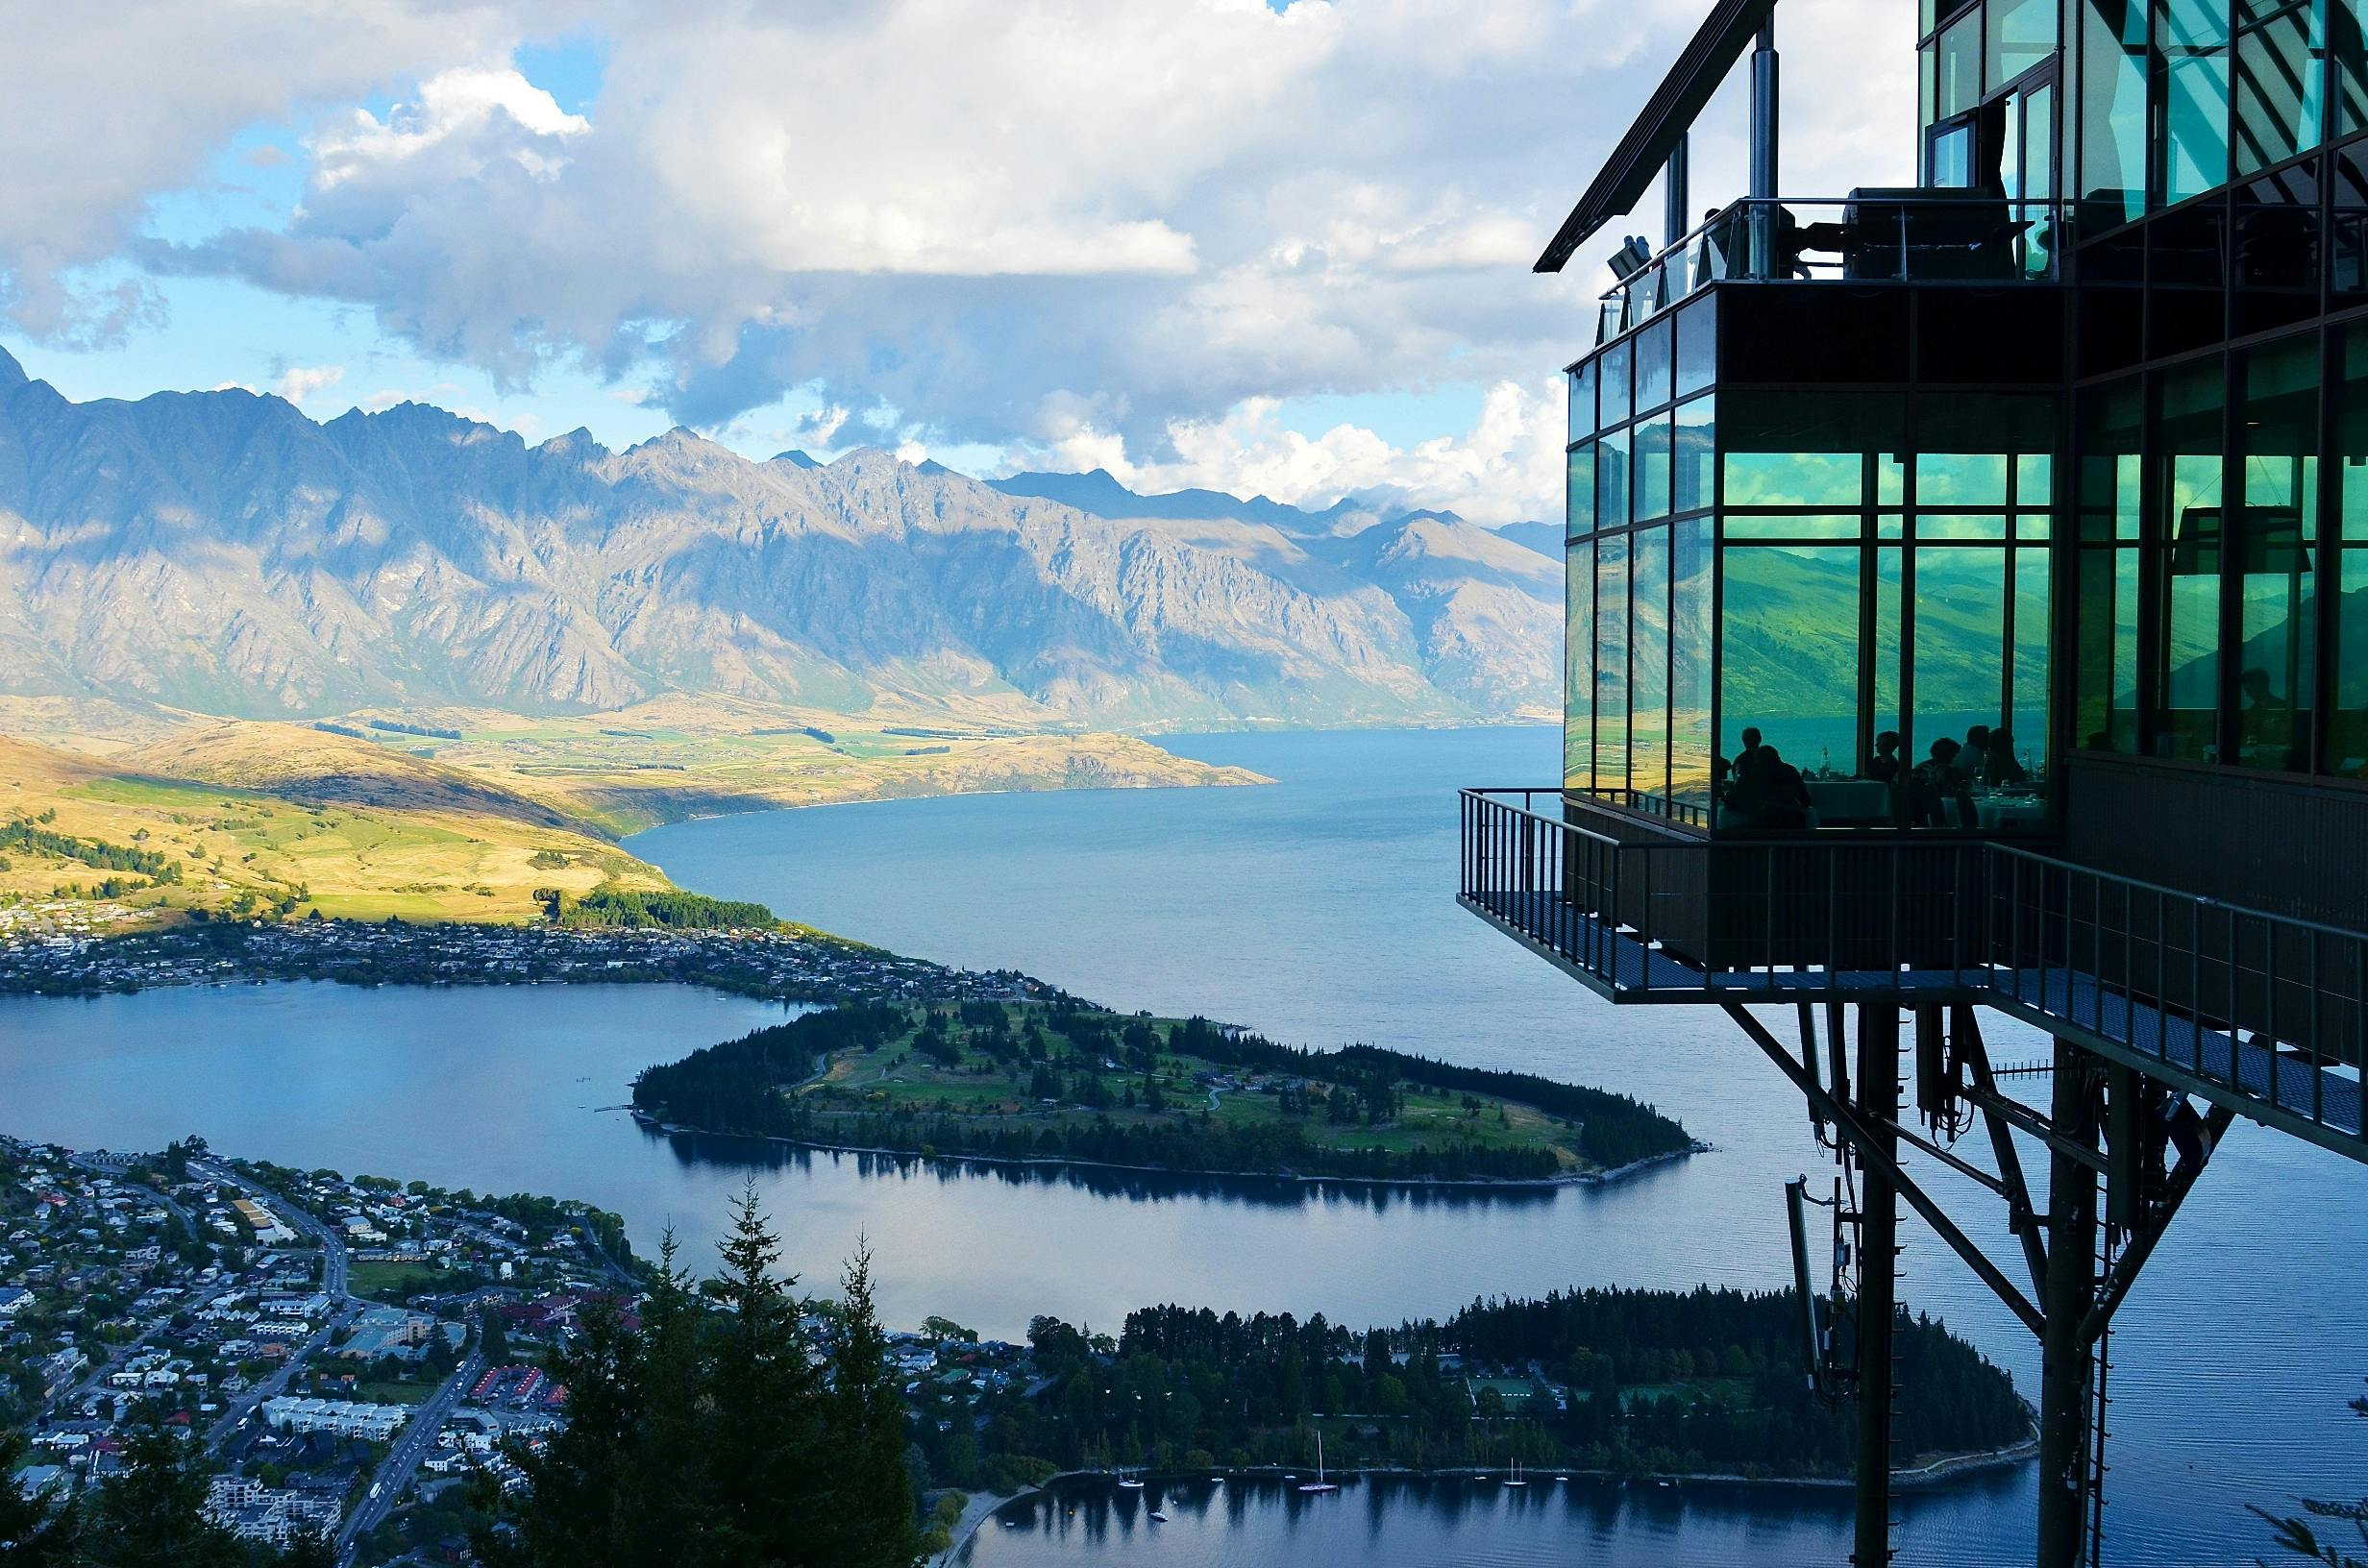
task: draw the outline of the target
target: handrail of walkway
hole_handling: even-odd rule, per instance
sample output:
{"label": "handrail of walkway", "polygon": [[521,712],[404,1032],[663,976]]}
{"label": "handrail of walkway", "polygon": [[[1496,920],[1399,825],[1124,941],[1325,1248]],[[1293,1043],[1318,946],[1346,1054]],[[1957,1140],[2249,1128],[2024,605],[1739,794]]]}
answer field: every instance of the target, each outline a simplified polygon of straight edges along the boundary
{"label": "handrail of walkway", "polygon": [[1987,1001],[2042,1026],[2055,1022],[2358,1139],[2363,1135],[2356,1070],[2368,1061],[2368,934],[2250,908],[2066,862],[2022,846],[1977,839],[1854,836],[1826,840],[1620,838],[1565,820],[1558,787],[1462,791],[1459,900],[1541,948],[1617,1001],[1788,1001],[1896,995],[1904,1006],[1953,1000]]}

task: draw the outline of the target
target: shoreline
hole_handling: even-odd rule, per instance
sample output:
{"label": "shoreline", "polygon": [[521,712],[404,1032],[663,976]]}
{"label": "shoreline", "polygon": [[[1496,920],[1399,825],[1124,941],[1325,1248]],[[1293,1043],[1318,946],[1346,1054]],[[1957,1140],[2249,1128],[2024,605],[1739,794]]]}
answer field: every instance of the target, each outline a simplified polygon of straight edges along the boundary
{"label": "shoreline", "polygon": [[[1645,1485],[1679,1485],[1690,1482],[1764,1489],[1842,1489],[1856,1484],[1848,1476],[1782,1477],[1690,1471],[1636,1473],[1573,1467],[1553,1472],[1554,1479]],[[1926,1488],[1988,1470],[2013,1466],[2036,1458],[2039,1440],[2035,1429],[2022,1440],[2004,1448],[1940,1456],[1918,1467],[1892,1471],[1893,1486],[1909,1490]],[[951,1546],[931,1561],[943,1565],[956,1561],[981,1528],[1010,1503],[1045,1494],[1064,1482],[1115,1478],[1118,1472],[1099,1468],[1059,1472],[1042,1482],[1005,1495],[973,1494]],[[1432,1469],[1369,1464],[1332,1472],[1345,1479],[1484,1480],[1506,1473],[1503,1467],[1454,1466]],[[1218,1470],[1161,1473],[1163,1479],[1193,1481],[1243,1479],[1276,1482],[1293,1473],[1278,1466],[1249,1466]]]}
{"label": "shoreline", "polygon": [[1505,1189],[1544,1191],[1566,1187],[1609,1186],[1666,1163],[1714,1151],[1714,1145],[1697,1139],[1690,1146],[1606,1168],[1541,1178],[1495,1178],[1382,1177],[1221,1170],[1146,1165],[1062,1156],[1016,1156],[937,1152],[839,1143],[777,1135],[724,1132],[662,1120],[649,1113],[628,1106],[628,1114],[644,1128],[663,1134],[754,1140],[826,1152],[949,1164],[974,1164],[1001,1166],[1047,1166],[1117,1171],[1182,1178],[1287,1182],[1307,1185],[1326,1183],[1405,1188]]}

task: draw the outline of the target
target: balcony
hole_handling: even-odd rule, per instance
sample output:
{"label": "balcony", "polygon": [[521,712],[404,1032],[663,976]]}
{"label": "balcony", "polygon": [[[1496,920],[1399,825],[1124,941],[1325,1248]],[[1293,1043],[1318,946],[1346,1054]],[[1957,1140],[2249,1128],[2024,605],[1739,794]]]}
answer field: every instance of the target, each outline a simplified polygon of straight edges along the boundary
{"label": "balcony", "polygon": [[1973,1003],[1995,1008],[2160,1079],[2357,1158],[2365,1158],[2359,1070],[2368,1038],[2368,935],[2241,909],[1991,841],[1880,838],[1724,841],[1670,832],[1548,789],[1463,791],[1459,902],[1617,1004],[1889,1003],[1907,1008]]}
{"label": "balcony", "polygon": [[2056,201],[2003,198],[1970,190],[1862,189],[1845,197],[1741,199],[1716,210],[1694,230],[1657,253],[1624,252],[1612,264],[1623,276],[1602,298],[1596,340],[1601,345],[1715,282],[1812,282],[1966,284],[1986,287],[2056,281],[2064,208]]}

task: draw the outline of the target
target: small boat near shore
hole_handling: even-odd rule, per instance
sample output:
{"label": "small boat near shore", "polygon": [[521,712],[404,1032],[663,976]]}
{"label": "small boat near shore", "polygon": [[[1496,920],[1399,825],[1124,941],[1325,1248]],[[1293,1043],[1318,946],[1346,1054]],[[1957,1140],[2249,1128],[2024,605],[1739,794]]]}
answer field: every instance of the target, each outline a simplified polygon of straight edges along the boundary
{"label": "small boat near shore", "polygon": [[1315,1482],[1299,1484],[1296,1489],[1303,1494],[1333,1493],[1340,1489],[1338,1484],[1325,1482],[1321,1433],[1319,1430],[1317,1436],[1318,1474]]}

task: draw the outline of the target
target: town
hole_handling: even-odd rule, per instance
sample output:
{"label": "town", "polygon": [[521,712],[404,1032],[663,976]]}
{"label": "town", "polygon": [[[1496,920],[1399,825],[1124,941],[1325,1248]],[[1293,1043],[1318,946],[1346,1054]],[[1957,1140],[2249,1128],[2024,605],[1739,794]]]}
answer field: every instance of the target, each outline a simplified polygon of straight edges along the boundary
{"label": "town", "polygon": [[0,932],[0,993],[91,994],[165,986],[264,980],[326,980],[358,985],[494,985],[557,983],[681,983],[784,1000],[828,1003],[857,998],[945,1001],[1059,998],[1057,989],[1015,971],[972,972],[810,933],[787,929],[697,930],[653,927],[598,928],[262,919],[192,921],[148,932],[110,935],[100,924],[48,924]]}
{"label": "town", "polygon": [[[0,1137],[0,1424],[25,1432],[27,1462],[1,1482],[56,1505],[120,1475],[132,1428],[151,1425],[202,1449],[210,1473],[204,1511],[212,1522],[259,1550],[317,1535],[343,1564],[468,1560],[471,1480],[515,1485],[514,1453],[534,1451],[566,1418],[567,1391],[543,1366],[596,1310],[630,1317],[645,1277],[614,1216],[575,1202],[447,1191],[417,1183],[225,1160],[193,1139],[153,1156],[72,1151]],[[910,1399],[1000,1393],[1025,1378],[1026,1351],[933,1321],[925,1333],[891,1336],[892,1363]],[[819,1337],[828,1327],[815,1315],[803,1327]]]}

